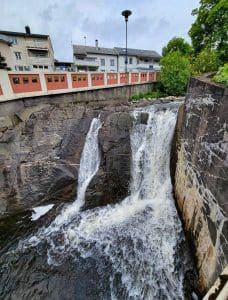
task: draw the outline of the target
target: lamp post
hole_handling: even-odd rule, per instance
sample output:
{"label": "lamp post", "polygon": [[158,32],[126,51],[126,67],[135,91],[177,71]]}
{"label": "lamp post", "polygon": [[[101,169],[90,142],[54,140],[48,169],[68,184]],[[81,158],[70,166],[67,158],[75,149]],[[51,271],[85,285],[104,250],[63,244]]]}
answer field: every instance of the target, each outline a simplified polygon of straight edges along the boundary
{"label": "lamp post", "polygon": [[121,12],[123,13],[121,14],[125,17],[126,29],[126,47],[125,52],[126,50],[125,56],[126,54],[125,61],[125,71],[127,74],[127,65],[128,61],[127,48],[127,27],[128,17],[133,13],[129,10],[125,10]]}

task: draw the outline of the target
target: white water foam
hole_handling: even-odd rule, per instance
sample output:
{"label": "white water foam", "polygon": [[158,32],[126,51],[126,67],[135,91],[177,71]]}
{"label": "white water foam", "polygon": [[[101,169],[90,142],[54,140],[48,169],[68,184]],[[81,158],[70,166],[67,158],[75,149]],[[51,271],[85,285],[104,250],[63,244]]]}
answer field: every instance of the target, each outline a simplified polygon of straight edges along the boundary
{"label": "white water foam", "polygon": [[[169,166],[171,142],[173,135],[176,119],[176,109],[169,108],[165,110],[157,109],[155,105],[144,109],[138,110],[133,113],[135,122],[131,133],[132,167],[131,191],[130,195],[120,203],[78,213],[83,201],[76,202],[62,213],[46,231],[37,236],[30,239],[30,245],[35,244],[45,238],[48,243],[48,263],[56,265],[61,264],[67,256],[74,257],[76,251],[81,257],[88,258],[105,257],[111,265],[110,276],[110,293],[112,299],[183,299],[183,270],[182,265],[177,263],[177,246],[183,239],[182,227],[176,211],[172,194],[172,189]],[[84,186],[84,181],[88,182],[99,165],[99,155],[91,175],[81,174],[83,180],[79,181],[79,185],[83,186],[82,193],[84,193],[88,184]],[[97,144],[84,147],[91,151],[85,151],[85,156],[80,163],[88,161],[94,148],[99,149]],[[140,116],[142,112],[148,114],[147,124],[140,124]],[[100,125],[90,133],[95,136],[99,129]],[[97,138],[93,138],[93,143],[97,143]],[[83,172],[88,172],[82,167]],[[61,238],[56,238],[57,233]]]}

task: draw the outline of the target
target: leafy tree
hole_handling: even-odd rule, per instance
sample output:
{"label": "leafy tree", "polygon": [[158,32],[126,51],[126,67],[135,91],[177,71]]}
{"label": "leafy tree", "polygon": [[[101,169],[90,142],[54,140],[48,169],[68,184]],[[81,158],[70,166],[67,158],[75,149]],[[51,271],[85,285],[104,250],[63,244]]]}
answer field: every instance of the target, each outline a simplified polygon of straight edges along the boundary
{"label": "leafy tree", "polygon": [[176,51],[166,55],[166,56],[162,58],[160,62],[161,66],[161,82],[163,85],[166,93],[177,96],[182,95],[184,95],[186,90],[188,81],[190,74],[190,65],[189,60],[178,51]]}
{"label": "leafy tree", "polygon": [[194,60],[192,67],[192,69],[193,73],[197,74],[215,71],[218,70],[220,63],[217,52],[213,50],[205,49],[198,54]]}
{"label": "leafy tree", "polygon": [[192,15],[196,16],[196,20],[193,24],[189,32],[192,42],[193,47],[196,54],[200,53],[203,49],[207,48],[217,50],[220,58],[222,61],[226,61],[228,59],[227,54],[228,56],[228,0],[200,0],[200,8],[192,10]]}
{"label": "leafy tree", "polygon": [[190,44],[186,42],[183,38],[175,37],[168,42],[167,46],[163,47],[162,51],[162,55],[165,56],[172,52],[179,51],[182,55],[186,56],[190,56],[192,52],[192,48]]}

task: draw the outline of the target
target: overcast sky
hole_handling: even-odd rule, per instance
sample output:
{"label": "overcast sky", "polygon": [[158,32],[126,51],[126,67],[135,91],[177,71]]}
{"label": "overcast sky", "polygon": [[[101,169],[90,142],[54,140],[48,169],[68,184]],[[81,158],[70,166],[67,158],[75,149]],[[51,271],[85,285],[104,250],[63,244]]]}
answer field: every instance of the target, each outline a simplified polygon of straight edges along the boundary
{"label": "overcast sky", "polygon": [[87,39],[87,45],[94,45],[95,38],[99,40],[99,46],[104,47],[125,46],[125,28],[124,19],[121,15],[121,11],[125,9],[130,9],[134,13],[129,17],[128,28],[128,47],[135,48],[155,50],[160,53],[163,46],[174,36],[180,36],[190,41],[188,37],[188,31],[195,18],[191,16],[192,9],[199,6],[199,0],[91,0],[0,0],[0,29],[5,30],[23,32],[25,25],[29,25],[32,33],[49,34],[53,44],[56,59],[64,61],[72,61],[72,48],[71,44],[84,44],[84,35]]}

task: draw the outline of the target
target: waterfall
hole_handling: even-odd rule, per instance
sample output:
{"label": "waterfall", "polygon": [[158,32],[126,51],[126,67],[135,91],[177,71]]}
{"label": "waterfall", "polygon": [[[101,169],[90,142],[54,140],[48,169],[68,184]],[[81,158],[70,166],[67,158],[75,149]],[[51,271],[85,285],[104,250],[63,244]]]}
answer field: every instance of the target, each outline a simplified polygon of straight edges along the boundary
{"label": "waterfall", "polygon": [[77,197],[73,204],[69,206],[55,219],[54,224],[63,224],[71,220],[71,218],[77,214],[84,205],[86,189],[94,176],[97,172],[99,168],[100,162],[100,156],[98,144],[98,132],[102,125],[99,118],[94,118],[91,123],[90,128],[87,134],[83,150],[80,161],[79,173],[78,178]]}
{"label": "waterfall", "polygon": [[[109,291],[109,298],[100,295],[100,299],[129,299],[133,300],[170,299],[184,299],[183,291],[184,265],[177,248],[184,239],[182,228],[174,203],[169,167],[171,143],[176,121],[177,107],[173,105],[154,106],[136,110],[133,113],[134,123],[131,132],[132,165],[131,172],[131,187],[130,196],[124,199],[121,203],[79,212],[80,208],[83,204],[86,187],[91,179],[97,171],[100,161],[97,140],[97,134],[101,125],[98,119],[93,120],[87,137],[80,164],[79,184],[77,201],[66,209],[55,221],[46,232],[39,236],[38,240],[46,238],[48,246],[48,264],[57,266],[62,263],[66,257],[74,258],[79,254],[82,259],[91,258],[98,261],[97,265],[103,272],[108,272],[109,282],[103,289]],[[148,115],[147,124],[141,124],[140,117],[142,113]],[[103,274],[99,271],[100,276],[98,280],[99,286],[103,284]],[[60,239],[56,239],[56,234],[61,235]],[[107,262],[110,268],[105,267]],[[35,241],[31,239],[31,243]]]}

